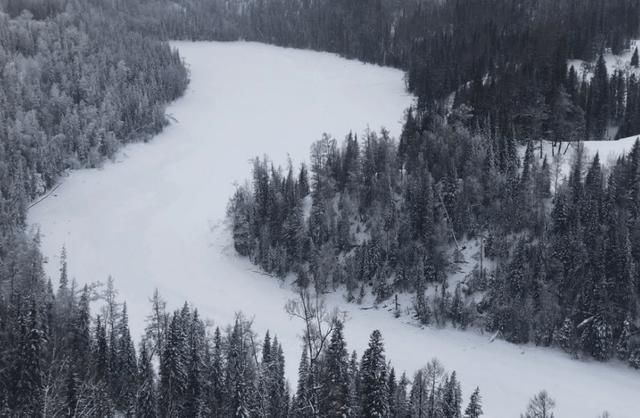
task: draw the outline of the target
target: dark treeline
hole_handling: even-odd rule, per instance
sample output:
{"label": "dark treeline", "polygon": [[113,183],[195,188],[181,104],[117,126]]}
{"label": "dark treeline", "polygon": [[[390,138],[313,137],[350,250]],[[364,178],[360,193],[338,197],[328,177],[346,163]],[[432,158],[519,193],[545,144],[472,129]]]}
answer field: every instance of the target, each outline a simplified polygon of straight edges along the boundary
{"label": "dark treeline", "polygon": [[[470,108],[470,126],[480,127],[498,136],[558,140],[597,139],[635,134],[640,129],[637,76],[619,72],[608,74],[601,61],[590,74],[582,74],[581,68],[568,68],[567,60],[575,58],[593,62],[607,49],[616,54],[629,47],[629,39],[637,34],[640,21],[640,0],[517,0],[454,0],[444,1],[350,0],[200,1],[183,0],[146,11],[157,16],[158,25],[145,25],[158,36],[169,38],[205,39],[247,39],[287,46],[335,52],[347,57],[405,69],[408,88],[417,96],[419,110],[446,116],[452,106],[466,105]],[[569,131],[564,121],[577,128]]]}
{"label": "dark treeline", "polygon": [[[424,130],[410,112],[399,145],[385,133],[369,133],[360,141],[350,134],[341,145],[327,136],[312,147],[310,173],[304,165],[299,171],[275,169],[266,159],[254,161],[252,184],[239,188],[229,204],[236,250],[276,276],[294,272],[301,287],[313,286],[319,293],[345,285],[348,299],[358,301],[371,292],[381,302],[400,292],[415,292],[413,313],[424,324],[464,326],[474,324],[499,333],[510,342],[558,346],[575,355],[583,353],[604,361],[615,356],[635,367],[640,367],[639,316],[640,274],[640,143],[608,170],[603,169],[597,156],[586,162],[579,148],[568,180],[559,179],[560,155],[554,161],[540,160],[531,141],[520,159],[515,142],[471,133],[458,122],[440,125],[437,131]],[[448,279],[456,264],[450,248],[458,245],[456,241],[485,239],[485,268],[450,286]],[[430,284],[438,289],[434,295],[426,292]]]}
{"label": "dark treeline", "polygon": [[[28,204],[55,184],[64,169],[98,165],[106,157],[111,157],[122,143],[147,138],[161,130],[167,122],[164,113],[164,105],[182,94],[187,84],[187,74],[179,56],[166,45],[126,30],[124,21],[84,2],[43,2],[31,1],[29,11],[23,11],[15,16],[0,14],[0,107],[0,228],[3,235],[10,235],[22,228]],[[8,2],[7,10],[15,13],[20,2],[13,0]],[[51,7],[64,4],[64,11]]]}
{"label": "dark treeline", "polygon": [[[120,302],[111,279],[105,288],[93,286],[80,288],[68,278],[63,252],[58,288],[54,290],[50,280],[46,280],[39,263],[37,241],[23,241],[15,250],[16,256],[12,284],[0,287],[0,416],[13,417],[251,417],[460,417],[477,418],[483,414],[478,388],[470,396],[468,405],[463,401],[459,379],[455,372],[448,374],[435,358],[414,374],[411,381],[404,373],[398,377],[386,358],[381,333],[375,330],[362,356],[348,352],[343,333],[343,321],[339,315],[326,313],[322,303],[303,292],[299,301],[289,303],[290,313],[304,320],[305,335],[296,390],[292,392],[285,376],[285,360],[281,343],[268,333],[261,339],[252,331],[252,323],[239,314],[233,323],[223,328],[209,326],[193,307],[186,305],[173,312],[167,311],[166,304],[156,292],[151,300],[145,335],[137,350],[130,332],[126,304]],[[100,313],[92,316],[90,304],[100,300]]]}

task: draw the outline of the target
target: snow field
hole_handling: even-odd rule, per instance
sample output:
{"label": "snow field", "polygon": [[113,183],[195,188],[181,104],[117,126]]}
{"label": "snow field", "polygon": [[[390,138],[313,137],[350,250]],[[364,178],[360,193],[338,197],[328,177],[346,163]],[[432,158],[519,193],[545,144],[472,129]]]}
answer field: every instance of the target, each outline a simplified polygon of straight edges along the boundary
{"label": "snow field", "polygon": [[[41,228],[43,253],[48,257],[47,272],[56,280],[61,246],[65,245],[69,256],[69,271],[81,284],[114,277],[121,299],[127,301],[133,335],[141,335],[150,306],[148,300],[156,287],[174,310],[186,300],[198,308],[201,315],[223,325],[232,321],[237,310],[253,318],[256,332],[272,331],[282,343],[287,360],[287,377],[295,387],[302,325],[288,317],[282,307],[294,294],[285,282],[266,276],[235,254],[224,220],[226,205],[236,183],[249,179],[251,158],[267,154],[278,163],[285,163],[288,154],[296,163],[307,159],[310,145],[326,131],[340,139],[350,130],[360,133],[368,127],[386,126],[394,137],[400,132],[403,111],[414,99],[404,91],[402,72],[342,59],[330,54],[286,49],[251,43],[175,43],[192,71],[189,91],[166,111],[177,120],[150,143],[126,146],[115,163],[106,163],[103,169],[72,171],[53,195],[31,209],[28,222]],[[511,418],[519,416],[531,396],[545,387],[556,400],[558,418],[595,417],[606,408],[614,418],[637,417],[637,397],[640,392],[640,374],[619,364],[575,361],[559,351],[505,343],[478,332],[417,327],[406,315],[398,320],[385,308],[362,310],[370,305],[346,304],[339,293],[329,295],[326,302],[347,312],[346,336],[350,348],[362,353],[372,329],[381,329],[387,353],[399,375],[404,369],[410,373],[437,356],[448,370],[457,369],[463,384],[465,403],[475,386],[480,386],[486,418]]]}

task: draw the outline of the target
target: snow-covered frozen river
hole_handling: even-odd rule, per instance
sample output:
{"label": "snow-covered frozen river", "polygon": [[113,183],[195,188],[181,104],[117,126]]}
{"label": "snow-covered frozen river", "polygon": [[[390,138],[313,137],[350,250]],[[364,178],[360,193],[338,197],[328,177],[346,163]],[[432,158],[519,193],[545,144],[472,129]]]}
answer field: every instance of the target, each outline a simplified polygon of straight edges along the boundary
{"label": "snow-covered frozen river", "polygon": [[[223,325],[232,321],[236,310],[255,318],[255,329],[262,334],[268,328],[279,337],[287,354],[287,376],[294,387],[300,348],[299,335],[302,325],[286,316],[282,306],[294,294],[277,280],[258,273],[252,265],[235,255],[223,222],[227,203],[236,183],[249,178],[250,158],[268,153],[275,161],[284,163],[288,154],[297,163],[307,158],[310,145],[326,131],[341,139],[350,129],[356,133],[385,126],[396,137],[400,132],[403,110],[414,100],[405,92],[402,72],[342,59],[330,54],[286,49],[250,43],[175,43],[191,69],[191,84],[185,96],[171,105],[167,111],[176,121],[150,143],[127,146],[115,163],[106,163],[103,169],[73,171],[53,195],[31,209],[28,222],[41,227],[43,252],[48,258],[47,271],[56,281],[61,247],[67,246],[70,273],[79,283],[105,281],[109,275],[114,277],[122,299],[127,301],[133,333],[140,336],[149,310],[148,299],[157,287],[172,309],[180,306],[185,300],[194,304],[203,316]],[[385,310],[361,310],[357,305],[345,306],[337,295],[328,300],[349,312],[346,334],[351,348],[361,353],[373,328],[381,329],[388,354],[397,370],[413,371],[437,356],[448,369],[456,369],[463,383],[465,402],[475,386],[480,386],[487,418],[513,418],[520,414],[531,395],[545,387],[557,401],[558,418],[595,417],[606,408],[614,418],[637,418],[640,373],[616,364],[574,361],[558,351],[488,341],[487,335],[451,330],[422,329],[395,319]]]}

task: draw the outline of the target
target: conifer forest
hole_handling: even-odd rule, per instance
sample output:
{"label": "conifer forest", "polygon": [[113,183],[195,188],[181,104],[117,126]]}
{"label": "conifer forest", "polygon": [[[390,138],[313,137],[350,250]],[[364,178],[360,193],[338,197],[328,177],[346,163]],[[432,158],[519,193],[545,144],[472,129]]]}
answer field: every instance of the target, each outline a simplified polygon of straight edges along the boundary
{"label": "conifer forest", "polygon": [[[504,343],[524,353],[533,349],[601,373],[613,370],[640,381],[640,0],[0,0],[0,417],[292,417],[470,418],[511,416],[500,408],[513,401],[498,383],[466,381],[466,366],[440,360],[437,352],[406,338],[407,351],[386,350],[397,336],[372,322],[353,322],[344,305],[373,316],[370,310],[387,310],[391,326],[440,330]],[[396,130],[376,126],[299,138],[311,145],[301,161],[277,150],[266,154],[257,145],[250,161],[232,161],[235,138],[224,138],[206,150],[245,168],[245,177],[235,179],[231,194],[211,198],[224,207],[225,218],[209,229],[224,228],[230,242],[208,242],[212,260],[215,250],[287,295],[287,301],[264,299],[250,302],[282,311],[292,321],[265,328],[261,311],[244,311],[224,292],[208,295],[212,306],[192,303],[189,276],[193,266],[178,265],[179,253],[158,256],[181,271],[178,293],[147,277],[136,277],[147,296],[144,318],[119,287],[119,276],[77,277],[70,266],[82,256],[62,245],[53,257],[42,249],[48,230],[30,221],[33,207],[60,196],[76,172],[105,173],[125,160],[154,146],[183,122],[166,109],[189,96],[196,67],[181,55],[181,44],[215,42],[227,45],[269,45],[319,54],[317,59],[356,60],[380,71],[391,68],[403,74],[402,95],[411,97]],[[568,399],[551,385],[533,390],[515,407],[521,418],[585,418],[571,411],[588,393]],[[277,129],[296,130],[296,108],[315,101],[313,80],[339,77],[320,69],[303,82]],[[591,417],[634,418],[640,411],[598,403]],[[238,125],[267,125],[260,113],[240,113],[231,132],[243,132]],[[196,103],[213,109],[231,93],[211,74],[219,103]],[[514,369],[510,387],[536,372],[534,363],[525,373]],[[117,230],[118,246],[136,245],[126,230]],[[420,356],[412,370],[393,366],[412,356]],[[81,199],[86,207],[101,205],[99,196],[88,194]],[[144,203],[163,190],[140,194],[136,204],[145,211]],[[352,86],[347,86],[331,100],[348,102]],[[214,271],[230,288],[247,285]],[[211,119],[205,136],[216,137],[216,125],[227,122]],[[99,265],[109,255],[97,253],[83,263]],[[192,213],[179,213],[171,227],[177,229]],[[168,211],[179,196],[168,195],[161,200]],[[236,95],[251,102],[257,93],[248,89]],[[106,222],[106,214],[98,212],[90,223]],[[87,247],[102,238],[86,233]],[[164,164],[182,170],[168,155]],[[111,202],[119,217],[130,215]],[[349,331],[366,327],[357,339]],[[137,262],[133,251],[123,265]],[[298,339],[285,337],[293,326]],[[122,189],[136,183],[131,174]],[[238,72],[241,84],[252,85]]]}

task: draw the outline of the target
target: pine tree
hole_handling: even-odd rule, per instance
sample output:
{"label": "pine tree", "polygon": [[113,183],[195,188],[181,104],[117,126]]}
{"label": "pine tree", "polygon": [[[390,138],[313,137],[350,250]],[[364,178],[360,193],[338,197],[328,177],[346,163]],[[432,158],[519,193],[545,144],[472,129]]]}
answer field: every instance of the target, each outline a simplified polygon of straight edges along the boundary
{"label": "pine tree", "polygon": [[582,348],[597,360],[604,361],[608,360],[613,353],[613,330],[603,315],[598,313],[582,322],[583,324],[581,336]]}
{"label": "pine tree", "polygon": [[368,347],[365,351],[361,360],[360,375],[361,412],[364,416],[373,417],[384,417],[388,412],[388,407],[387,368],[382,337],[379,331],[375,330],[371,335]]}
{"label": "pine tree", "polygon": [[309,416],[312,412],[312,405],[308,386],[310,373],[308,355],[306,348],[303,348],[298,370],[298,380],[297,387],[293,409],[295,416]]}
{"label": "pine tree", "polygon": [[467,324],[464,323],[464,304],[461,291],[461,286],[459,282],[456,287],[449,311],[449,313],[453,326],[459,325],[463,327]]}
{"label": "pine tree", "polygon": [[636,347],[631,353],[629,357],[628,364],[635,369],[640,369],[640,347]]}
{"label": "pine tree", "polygon": [[95,340],[95,348],[93,357],[95,365],[95,377],[96,381],[108,386],[108,377],[110,373],[108,369],[109,365],[108,354],[108,346],[106,336],[106,331],[103,325],[100,314],[96,317]]}
{"label": "pine tree", "polygon": [[41,414],[43,402],[43,389],[41,363],[41,359],[42,333],[38,324],[38,314],[35,302],[32,302],[28,315],[24,315],[21,321],[20,340],[17,365],[16,364],[18,380],[15,383],[15,388],[18,400],[18,409],[23,416],[37,416]]}
{"label": "pine tree", "polygon": [[635,68],[638,68],[639,66],[639,54],[637,46],[634,50],[630,63],[631,66]]}
{"label": "pine tree", "polygon": [[592,96],[591,105],[591,115],[595,123],[593,129],[592,134],[595,139],[603,139],[609,116],[609,78],[605,60],[602,54],[600,54],[597,61],[591,86],[591,92]]}
{"label": "pine tree", "polygon": [[460,384],[456,377],[456,373],[454,370],[450,377],[446,381],[444,386],[443,401],[443,417],[448,418],[461,418],[461,410],[462,398]]}
{"label": "pine tree", "polygon": [[349,394],[349,373],[348,354],[343,335],[343,323],[337,320],[334,326],[329,345],[324,358],[323,383],[326,393],[323,397],[326,403],[326,414],[330,417],[346,417],[351,416],[351,412]]}
{"label": "pine tree", "polygon": [[404,418],[410,415],[410,407],[408,401],[408,391],[409,381],[405,373],[403,372],[398,383],[394,394],[393,395],[394,398],[393,403],[394,407],[391,411],[393,417]]}
{"label": "pine tree", "polygon": [[140,355],[138,369],[139,380],[136,403],[136,409],[135,416],[138,418],[155,418],[158,416],[157,411],[157,397],[155,387],[155,378],[152,364],[146,344],[143,342],[140,349]]}
{"label": "pine tree", "polygon": [[576,355],[576,336],[575,327],[572,320],[567,317],[563,322],[561,327],[554,335],[554,342],[558,345],[566,352],[573,355]]}
{"label": "pine tree", "polygon": [[242,317],[238,317],[235,322],[228,339],[227,355],[226,356],[227,362],[225,374],[225,384],[227,392],[227,400],[228,402],[226,415],[239,418],[250,416],[254,393],[251,389],[255,384],[256,374],[255,365],[251,357],[251,350],[257,350],[257,347],[252,347],[248,337],[252,332],[249,324]]}
{"label": "pine tree", "polygon": [[67,258],[66,247],[63,246],[60,257],[60,269],[59,286],[59,290],[58,297],[65,294],[68,290],[69,283],[68,274]]}
{"label": "pine tree", "polygon": [[626,361],[629,357],[629,352],[631,332],[631,322],[628,318],[623,323],[622,330],[619,335],[617,344],[616,345],[616,357],[622,361]]}
{"label": "pine tree", "polygon": [[204,324],[200,321],[197,310],[195,310],[188,324],[188,364],[187,387],[185,395],[185,415],[196,418],[204,416],[205,412],[205,405],[204,394],[205,386],[203,376],[203,361],[202,354],[205,337],[205,333]]}
{"label": "pine tree", "polygon": [[252,241],[252,219],[248,202],[250,198],[245,189],[239,187],[230,203],[232,218],[232,224],[234,247],[237,252],[242,256],[250,256],[254,248],[254,244]]}
{"label": "pine tree", "polygon": [[177,311],[172,317],[164,350],[160,360],[159,412],[161,416],[171,417],[180,415],[183,410],[184,395],[187,387],[187,370],[185,350],[186,336],[180,320],[180,316]]}
{"label": "pine tree", "polygon": [[273,362],[272,345],[269,331],[267,331],[263,342],[262,351],[262,358],[260,364],[260,371],[258,385],[258,389],[259,415],[267,415],[270,410],[270,392],[272,385],[274,368],[273,367]]}
{"label": "pine tree", "polygon": [[211,358],[211,362],[208,368],[208,380],[211,387],[211,395],[208,400],[209,402],[209,412],[215,416],[219,416],[222,414],[224,406],[224,381],[223,383],[224,371],[222,345],[222,339],[220,329],[216,326],[213,339],[213,349]]}
{"label": "pine tree", "polygon": [[360,373],[358,357],[357,353],[354,349],[351,354],[349,362],[349,394],[350,404],[352,407],[352,411],[354,416],[360,416],[360,408],[359,410],[360,403],[358,398],[360,391]]}
{"label": "pine tree", "polygon": [[78,397],[78,385],[77,378],[73,369],[74,368],[69,367],[67,373],[65,388],[65,400],[64,415],[70,418],[75,417],[77,413]]}
{"label": "pine tree", "polygon": [[465,418],[479,418],[483,413],[482,409],[480,392],[478,386],[474,391],[470,398],[469,403],[465,410]]}
{"label": "pine tree", "polygon": [[269,411],[270,416],[275,418],[280,417],[284,418],[288,417],[289,405],[289,397],[287,385],[285,378],[285,359],[282,347],[279,343],[276,335],[273,340],[272,349],[272,354],[273,358],[272,362],[271,385],[269,389],[270,408]]}
{"label": "pine tree", "polygon": [[391,367],[388,378],[387,388],[388,388],[389,411],[392,412],[396,410],[396,403],[395,405],[396,397],[395,397],[398,387],[398,383],[396,379],[395,370],[393,367]]}
{"label": "pine tree", "polygon": [[310,192],[310,188],[307,168],[304,162],[301,166],[298,178],[298,183],[299,195],[301,198],[307,196]]}
{"label": "pine tree", "polygon": [[72,328],[71,349],[72,347],[72,360],[76,368],[76,373],[83,378],[89,371],[89,364],[91,352],[90,323],[89,300],[89,294],[88,287],[85,285],[79,301],[78,307],[74,312],[74,316]]}
{"label": "pine tree", "polygon": [[135,350],[129,329],[126,303],[124,304],[118,328],[119,336],[118,340],[119,344],[117,351],[118,363],[117,378],[119,389],[118,396],[116,400],[116,404],[119,409],[128,416],[133,416],[135,413],[136,399],[136,395],[138,384],[138,367]]}

